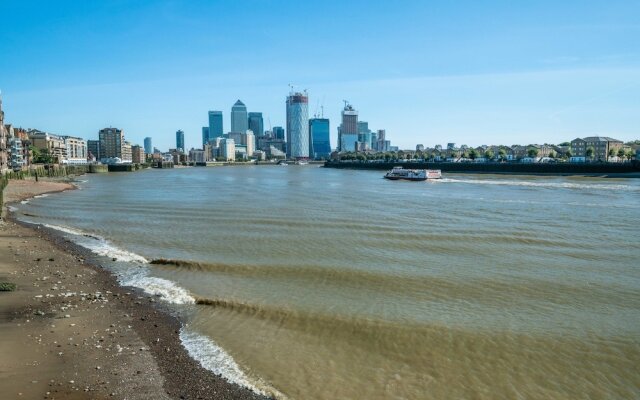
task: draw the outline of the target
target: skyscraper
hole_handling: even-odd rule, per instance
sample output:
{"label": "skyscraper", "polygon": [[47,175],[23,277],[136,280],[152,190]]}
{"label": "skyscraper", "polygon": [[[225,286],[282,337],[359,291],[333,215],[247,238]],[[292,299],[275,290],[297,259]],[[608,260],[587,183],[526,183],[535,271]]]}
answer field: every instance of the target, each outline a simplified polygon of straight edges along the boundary
{"label": "skyscraper", "polygon": [[372,149],[372,138],[371,131],[368,127],[368,122],[364,121],[357,121],[358,129],[358,142],[360,142],[365,149]]}
{"label": "skyscraper", "polygon": [[285,129],[279,126],[274,126],[272,129],[273,135],[275,139],[284,140],[285,140]]}
{"label": "skyscraper", "polygon": [[311,144],[310,157],[317,159],[322,158],[328,158],[331,152],[330,141],[330,132],[329,119],[321,118],[314,118],[309,120],[310,138]]}
{"label": "skyscraper", "polygon": [[231,132],[240,133],[245,133],[248,128],[248,121],[247,108],[242,101],[238,100],[233,106],[231,110]]}
{"label": "skyscraper", "polygon": [[310,153],[309,145],[308,98],[307,93],[291,92],[287,98],[286,103],[286,112],[287,124],[286,128],[287,140],[287,158],[308,158]]}
{"label": "skyscraper", "polygon": [[210,133],[209,127],[202,127],[202,144],[203,146],[209,142],[210,138],[209,131]]}
{"label": "skyscraper", "polygon": [[146,137],[144,140],[144,149],[146,154],[151,154],[153,153],[152,138],[150,137]]}
{"label": "skyscraper", "polygon": [[217,137],[222,137],[224,132],[223,127],[223,118],[222,111],[209,111],[208,114],[209,119],[208,136],[209,140],[213,139]]}
{"label": "skyscraper", "polygon": [[346,103],[342,113],[342,122],[338,129],[338,140],[339,150],[344,152],[347,151],[356,151],[356,143],[358,140],[358,113],[350,104]]}
{"label": "skyscraper", "polygon": [[127,154],[123,131],[121,129],[111,128],[105,128],[99,131],[99,151],[101,159],[112,158],[119,158],[123,161],[131,162],[130,154]]}
{"label": "skyscraper", "polygon": [[253,134],[257,137],[262,137],[264,134],[263,117],[261,112],[248,112],[248,129],[252,130]]}
{"label": "skyscraper", "polygon": [[185,152],[184,136],[184,132],[182,130],[178,130],[177,132],[176,130],[176,149],[179,151]]}

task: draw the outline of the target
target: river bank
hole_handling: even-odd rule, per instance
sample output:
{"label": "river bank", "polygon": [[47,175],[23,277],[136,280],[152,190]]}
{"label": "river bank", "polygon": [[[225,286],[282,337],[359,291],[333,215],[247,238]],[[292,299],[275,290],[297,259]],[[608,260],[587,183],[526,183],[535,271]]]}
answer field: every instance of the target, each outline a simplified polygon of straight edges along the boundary
{"label": "river bank", "polygon": [[[4,398],[64,399],[139,398],[169,399],[173,398],[258,399],[263,397],[214,375],[189,356],[180,340],[181,322],[152,297],[132,288],[120,287],[115,277],[105,270],[88,262],[86,251],[43,227],[24,224],[11,219],[0,222],[0,281],[15,284],[15,291],[0,292],[0,355],[0,391]],[[72,189],[73,185],[67,182],[11,180],[5,191],[5,201],[16,202],[38,195]]]}

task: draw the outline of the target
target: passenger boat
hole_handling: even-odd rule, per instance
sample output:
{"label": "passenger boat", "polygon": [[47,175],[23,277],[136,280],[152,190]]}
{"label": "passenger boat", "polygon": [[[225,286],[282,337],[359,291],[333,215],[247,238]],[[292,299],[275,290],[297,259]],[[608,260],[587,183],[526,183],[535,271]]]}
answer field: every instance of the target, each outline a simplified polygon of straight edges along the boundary
{"label": "passenger boat", "polygon": [[392,180],[402,180],[419,181],[423,181],[429,179],[439,179],[442,177],[441,170],[410,169],[405,169],[402,167],[394,167],[391,171],[387,172],[384,176],[384,178]]}

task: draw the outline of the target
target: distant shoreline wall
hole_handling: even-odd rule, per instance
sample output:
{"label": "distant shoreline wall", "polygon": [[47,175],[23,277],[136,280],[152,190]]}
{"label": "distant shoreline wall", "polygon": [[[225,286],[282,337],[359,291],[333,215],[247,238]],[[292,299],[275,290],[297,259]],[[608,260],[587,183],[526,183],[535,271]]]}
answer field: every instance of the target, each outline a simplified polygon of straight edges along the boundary
{"label": "distant shoreline wall", "polygon": [[636,161],[625,163],[500,163],[464,163],[442,162],[394,162],[372,163],[353,161],[355,162],[327,162],[323,165],[327,168],[348,169],[381,170],[389,170],[394,167],[399,166],[410,169],[439,169],[443,172],[468,173],[542,175],[588,175],[599,176],[604,175],[612,177],[629,177],[640,178],[640,162]]}

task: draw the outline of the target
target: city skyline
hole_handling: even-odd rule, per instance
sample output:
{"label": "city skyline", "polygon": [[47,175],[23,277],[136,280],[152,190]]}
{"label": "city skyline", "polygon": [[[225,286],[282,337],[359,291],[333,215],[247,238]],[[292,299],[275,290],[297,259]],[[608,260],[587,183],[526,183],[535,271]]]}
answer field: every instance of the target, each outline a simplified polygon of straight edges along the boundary
{"label": "city skyline", "polygon": [[[282,2],[235,4],[178,3],[149,1],[137,4],[114,2],[78,6],[74,2],[4,5],[6,14],[13,16],[0,29],[5,40],[0,43],[0,51],[10,60],[47,60],[46,69],[39,63],[6,62],[0,68],[0,85],[5,96],[5,109],[13,124],[88,138],[105,126],[118,126],[127,131],[131,142],[140,143],[149,135],[159,148],[171,148],[176,129],[184,130],[187,148],[201,144],[202,112],[225,109],[225,126],[231,126],[227,109],[239,98],[252,110],[258,110],[273,127],[287,125],[283,103],[289,83],[298,91],[309,89],[309,118],[324,108],[324,117],[332,120],[331,140],[335,147],[343,99],[353,103],[373,131],[384,128],[400,148],[413,148],[417,142],[429,145],[451,141],[470,145],[553,142],[557,139],[599,135],[631,140],[638,137],[640,99],[635,95],[640,79],[640,56],[635,38],[640,31],[640,26],[634,18],[640,11],[640,4],[629,1],[594,4],[546,3],[508,7],[495,1],[484,5],[405,2],[401,8],[394,4],[344,3],[330,2],[321,10],[311,4],[291,4]],[[274,23],[240,27],[232,23],[238,16],[268,19]],[[314,57],[297,57],[288,50],[304,43],[312,46]],[[218,29],[211,34],[208,18],[214,13],[224,16]],[[243,46],[240,38],[253,37],[256,45]],[[357,18],[360,9],[366,8],[368,19]],[[247,61],[263,58],[260,67]],[[150,61],[162,55],[162,66]],[[296,37],[288,33],[299,30],[306,32]],[[171,30],[157,30],[158,25],[171,26]],[[20,29],[23,22],[30,22],[30,29]]]}

